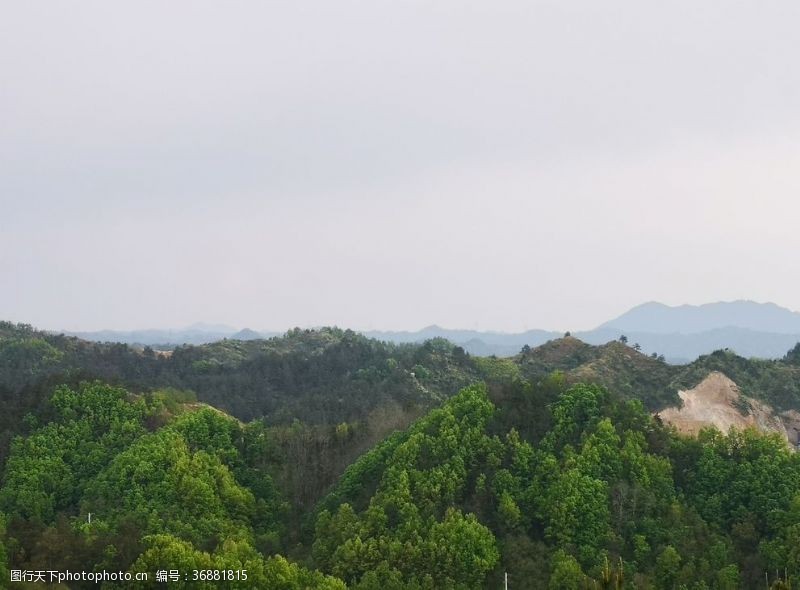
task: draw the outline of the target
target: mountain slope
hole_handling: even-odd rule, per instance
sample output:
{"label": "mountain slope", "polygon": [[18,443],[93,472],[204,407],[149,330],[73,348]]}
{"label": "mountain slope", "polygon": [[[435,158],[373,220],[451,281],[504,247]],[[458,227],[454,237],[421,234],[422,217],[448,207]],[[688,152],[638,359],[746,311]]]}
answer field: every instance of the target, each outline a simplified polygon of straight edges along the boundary
{"label": "mountain slope", "polygon": [[[25,326],[0,324],[0,384],[11,400],[27,400],[32,390],[42,395],[12,448],[0,493],[0,509],[11,518],[6,541],[15,568],[77,567],[77,562],[132,571],[171,566],[254,570],[254,580],[268,588],[277,579],[295,579],[294,587],[344,588],[339,578],[357,590],[497,587],[507,571],[516,588],[577,587],[635,578],[642,588],[668,580],[672,586],[753,587],[771,567],[800,577],[800,566],[786,557],[800,519],[800,455],[789,451],[785,436],[769,438],[747,430],[726,434],[704,431],[695,439],[678,437],[649,414],[679,404],[678,391],[691,392],[690,405],[715,405],[717,389],[728,408],[747,395],[755,423],[772,420],[776,411],[800,408],[800,345],[777,361],[756,361],[722,350],[684,366],[669,365],[616,340],[596,347],[572,337],[554,339],[508,359],[475,358],[443,339],[404,345],[387,344],[341,329],[294,330],[279,338],[179,347],[170,355],[42,333]],[[54,388],[61,379],[74,382],[103,375],[132,385],[135,394],[96,383]],[[727,426],[728,422],[676,409],[677,419]],[[197,403],[194,396],[221,406],[215,409]],[[239,421],[220,410],[234,408]],[[297,564],[271,554],[288,554]],[[94,528],[85,519],[92,511]]]}
{"label": "mountain slope", "polygon": [[598,346],[587,345],[574,337],[553,340],[541,346],[524,351],[513,358],[523,377],[534,382],[542,379],[555,370],[562,371],[569,383],[587,382],[598,383],[621,395],[642,400],[646,407],[655,410],[679,404],[678,391],[694,388],[712,372],[720,372],[732,379],[745,395],[766,402],[778,411],[800,408],[800,364],[796,360],[800,346],[795,348],[779,360],[746,359],[730,351],[717,351],[684,365],[671,365],[635,350],[630,346],[617,341]]}
{"label": "mountain slope", "polygon": [[[674,426],[682,433],[696,435],[704,428],[713,427],[725,434],[732,428],[740,430],[755,428],[763,432],[773,432],[779,434],[783,440],[790,441],[786,425],[771,407],[757,400],[743,395],[736,383],[723,374],[715,371],[711,373],[695,387],[678,393],[682,406],[666,408],[658,413],[661,420]],[[796,444],[797,440],[793,431],[791,443]]]}
{"label": "mountain slope", "polygon": [[[734,588],[762,585],[767,564],[777,564],[782,576],[798,576],[800,569],[781,552],[793,547],[791,523],[800,522],[793,500],[800,492],[800,454],[792,453],[781,440],[751,433],[724,435],[707,432],[701,440],[682,439],[665,430],[635,403],[626,403],[600,387],[581,385],[555,391],[539,386],[516,384],[490,394],[482,387],[469,388],[362,457],[348,469],[317,515],[313,556],[323,571],[334,572],[353,588],[501,588],[505,576],[518,589],[618,587],[633,579],[636,587],[673,588],[685,587]],[[748,543],[741,538],[746,526]]]}
{"label": "mountain slope", "polygon": [[[187,577],[195,570],[234,570],[247,573],[226,583],[225,588],[318,588],[328,590],[346,590],[339,580],[302,568],[274,554],[284,532],[285,501],[268,471],[269,439],[259,423],[245,425],[217,410],[203,406],[169,405],[165,396],[133,396],[121,389],[97,383],[74,389],[59,387],[50,402],[56,411],[51,420],[14,443],[0,490],[0,509],[10,524],[0,549],[9,546],[12,566],[24,570],[147,572],[180,568]],[[219,581],[189,583],[189,577],[183,587],[218,588]],[[96,588],[96,581],[70,581],[70,588]],[[152,587],[152,583],[140,585],[126,583],[118,587]]]}
{"label": "mountain slope", "polygon": [[440,339],[421,344],[395,345],[371,340],[353,332],[335,329],[294,330],[279,338],[245,341],[225,340],[202,346],[180,346],[167,355],[122,344],[104,344],[38,331],[28,326],[0,322],[0,464],[13,434],[26,431],[26,414],[46,420],[52,409],[47,402],[56,384],[78,385],[81,381],[95,379],[125,386],[138,393],[167,388],[184,391],[243,420],[260,419],[272,424],[288,425],[298,421],[309,426],[347,424],[357,428],[361,448],[379,440],[393,428],[406,426],[415,418],[492,369],[496,361],[488,359],[479,363],[458,347]]}

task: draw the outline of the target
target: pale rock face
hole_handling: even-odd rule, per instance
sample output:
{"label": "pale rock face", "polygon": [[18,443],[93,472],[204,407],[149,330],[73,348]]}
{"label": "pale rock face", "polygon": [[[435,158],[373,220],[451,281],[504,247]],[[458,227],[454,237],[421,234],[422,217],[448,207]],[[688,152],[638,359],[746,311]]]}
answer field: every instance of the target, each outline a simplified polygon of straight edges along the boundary
{"label": "pale rock face", "polygon": [[682,407],[667,408],[658,413],[662,421],[673,425],[682,433],[695,436],[703,428],[712,426],[726,434],[730,428],[741,429],[753,427],[763,432],[776,432],[786,440],[796,445],[800,431],[800,413],[792,411],[779,415],[767,404],[743,395],[736,383],[720,372],[712,372],[693,389],[677,392],[683,403]]}

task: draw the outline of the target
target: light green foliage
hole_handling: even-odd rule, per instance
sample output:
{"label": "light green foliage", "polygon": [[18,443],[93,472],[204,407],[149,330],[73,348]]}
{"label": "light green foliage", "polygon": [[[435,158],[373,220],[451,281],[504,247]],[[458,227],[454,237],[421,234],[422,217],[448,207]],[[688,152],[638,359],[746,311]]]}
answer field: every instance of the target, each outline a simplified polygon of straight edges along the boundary
{"label": "light green foliage", "polygon": [[554,424],[544,444],[562,448],[566,444],[574,445],[579,442],[582,433],[592,428],[600,418],[602,405],[607,401],[608,393],[603,389],[597,386],[579,384],[571,388],[561,395],[552,408]]}
{"label": "light green foliage", "polygon": [[609,418],[604,418],[598,422],[596,426],[583,443],[580,453],[576,459],[577,466],[581,472],[601,480],[610,481],[617,479],[621,476],[622,468],[622,458],[620,454],[621,439]]}
{"label": "light green foliage", "polygon": [[183,409],[183,405],[197,402],[196,394],[189,390],[184,390],[171,387],[165,387],[157,390],[151,393],[151,397],[158,401],[171,414],[179,414]]}
{"label": "light green foliage", "polygon": [[[467,389],[414,425],[405,439],[392,444],[375,494],[364,511],[358,514],[347,504],[342,504],[334,514],[323,510],[318,519],[314,556],[318,563],[349,583],[370,587],[380,580],[400,580],[412,586],[425,587],[431,583],[440,588],[475,588],[498,561],[499,556],[493,534],[473,516],[450,507],[464,497],[469,465],[475,462],[485,462],[502,448],[501,442],[486,435],[484,429],[494,410],[483,387]],[[367,457],[360,463],[364,465],[380,460]]]}
{"label": "light green foliage", "polygon": [[250,538],[248,520],[254,514],[255,502],[252,493],[238,485],[230,471],[217,457],[203,450],[192,451],[186,441],[176,431],[165,429],[153,434],[147,435],[115,457],[108,467],[89,485],[82,502],[85,512],[96,512],[98,520],[114,524],[122,517],[133,515],[145,533],[169,533],[198,544],[205,544],[217,537],[236,536]]}
{"label": "light green foliage", "polygon": [[548,587],[552,590],[579,590],[585,587],[586,577],[576,559],[562,551],[558,551],[554,556],[552,562],[552,572],[550,576]]}
{"label": "light green foliage", "polygon": [[577,546],[588,563],[597,559],[596,550],[605,543],[609,532],[609,516],[608,487],[606,483],[583,473],[576,468],[564,472],[553,482],[544,500],[543,509],[545,516],[547,537],[560,546]]}
{"label": "light green foliage", "polygon": [[730,564],[720,569],[717,575],[717,583],[719,590],[737,590],[741,585],[739,569],[735,564]]}
{"label": "light green foliage", "polygon": [[266,560],[264,568],[263,581],[257,586],[277,590],[346,590],[346,586],[342,581],[330,576],[326,576],[314,571],[310,571],[290,562],[279,555]]}
{"label": "light green foliage", "polygon": [[[159,559],[218,568],[232,560],[230,567],[250,564],[255,571],[275,569],[273,579],[282,579],[284,569],[291,573],[287,588],[301,587],[340,588],[339,582],[332,585],[279,560],[265,562],[251,544],[276,544],[279,534],[278,518],[286,506],[259,459],[268,454],[268,441],[259,425],[243,427],[234,419],[208,407],[182,413],[164,427],[149,433],[144,426],[154,414],[164,415],[159,395],[134,398],[121,389],[91,382],[76,389],[58,387],[50,402],[56,419],[14,443],[0,497],[17,530],[50,524],[42,533],[42,541],[32,547],[31,564],[41,569],[41,564],[88,567],[127,568],[140,550],[140,535],[148,536],[149,549],[139,561]],[[64,544],[72,546],[75,553],[62,554]],[[15,559],[29,558],[23,551]]]}
{"label": "light green foliage", "polygon": [[[361,459],[343,478],[342,485],[330,496],[317,520],[314,554],[317,565],[358,587],[371,588],[384,584],[388,587],[478,587],[482,578],[465,578],[469,559],[488,564],[495,562],[493,547],[498,547],[487,528],[520,544],[531,538],[554,551],[549,561],[553,587],[583,587],[593,581],[620,584],[636,575],[652,582],[662,574],[679,583],[694,581],[711,587],[731,577],[729,543],[721,541],[692,509],[681,504],[669,458],[653,452],[649,445],[658,428],[639,403],[619,402],[600,387],[578,385],[560,394],[552,405],[552,423],[538,445],[531,445],[514,426],[502,437],[489,434],[496,425],[496,412],[480,389],[470,388]],[[540,561],[524,559],[503,542],[504,560],[513,558],[514,567],[535,568],[545,581]],[[467,530],[473,530],[475,542],[464,558],[453,547],[466,544]],[[461,531],[448,543],[443,535],[433,536],[448,520],[448,529]],[[372,490],[368,499],[353,493],[361,480]],[[467,509],[474,511],[480,523],[462,515]]]}
{"label": "light green foliage", "polygon": [[511,359],[506,358],[486,357],[476,357],[474,361],[483,378],[488,382],[499,383],[511,382],[521,378],[519,365]]}
{"label": "light green foliage", "polygon": [[695,465],[696,475],[686,482],[687,491],[691,494],[701,514],[708,520],[719,525],[728,526],[750,515],[760,515],[756,523],[760,530],[765,530],[770,525],[765,516],[787,508],[798,490],[794,482],[800,478],[800,457],[791,451],[777,435],[765,436],[753,430],[735,431],[725,435],[713,430],[702,432],[698,441],[684,443],[689,447],[701,446]]}
{"label": "light green foliage", "polygon": [[487,572],[493,568],[499,559],[499,555],[493,535],[487,528],[480,524],[474,515],[463,516],[460,512],[450,508],[442,521],[434,524],[430,530],[426,550],[430,552],[426,559],[435,567],[436,573],[431,572],[432,577],[441,581],[441,587],[474,588],[482,583]]}
{"label": "light green foliage", "polygon": [[635,534],[633,537],[633,544],[634,558],[638,564],[642,564],[644,567],[648,562],[651,555],[651,548],[645,536],[641,534]]}
{"label": "light green foliage", "polygon": [[[144,540],[148,547],[144,553],[138,558],[130,568],[130,572],[154,572],[158,570],[179,570],[187,575],[194,570],[206,570],[212,568],[213,560],[209,554],[196,550],[191,543],[166,534],[148,536]],[[177,588],[212,588],[212,583],[199,583],[192,580],[180,580],[172,584]],[[149,584],[141,584],[142,588],[149,587]]]}
{"label": "light green foliage", "polygon": [[4,485],[0,494],[0,507],[9,514],[49,522],[53,519],[56,512],[75,504],[90,480],[110,462],[111,458],[145,433],[143,422],[150,411],[143,401],[129,402],[125,390],[92,382],[76,390],[65,387],[58,388],[50,401],[56,412],[56,419],[25,438],[16,438],[5,470]]}
{"label": "light green foliage", "polygon": [[[267,560],[245,541],[226,540],[212,553],[200,551],[187,542],[168,535],[154,535],[146,539],[148,547],[131,568],[131,572],[154,572],[158,570],[180,570],[187,578],[169,584],[171,588],[202,589],[214,589],[222,587],[232,589],[268,588],[272,590],[347,590],[342,582],[331,577],[307,570],[287,561],[284,557],[278,555]],[[232,578],[226,581],[194,579],[194,570],[215,576],[224,575],[216,572],[224,572]],[[247,579],[242,579],[242,571]],[[149,584],[141,588],[150,588]]]}
{"label": "light green foliage", "polygon": [[503,526],[508,529],[513,529],[521,522],[521,510],[510,493],[504,492],[500,498],[498,509],[498,515]]}
{"label": "light green foliage", "polygon": [[682,559],[673,546],[667,545],[659,555],[656,561],[656,566],[657,586],[666,590],[670,590],[674,588],[677,580]]}
{"label": "light green foliage", "polygon": [[186,413],[178,417],[167,428],[181,436],[191,450],[195,451],[202,450],[220,459],[223,463],[230,464],[238,457],[238,451],[235,444],[241,435],[241,429],[238,423],[229,417],[211,408],[206,407],[196,411]]}

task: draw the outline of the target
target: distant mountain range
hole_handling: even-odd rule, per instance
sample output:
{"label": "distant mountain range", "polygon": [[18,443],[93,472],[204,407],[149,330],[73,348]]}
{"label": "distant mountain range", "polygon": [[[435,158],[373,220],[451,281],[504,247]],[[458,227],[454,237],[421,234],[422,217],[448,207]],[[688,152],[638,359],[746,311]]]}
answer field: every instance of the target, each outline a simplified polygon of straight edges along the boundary
{"label": "distant mountain range", "polygon": [[650,302],[637,306],[615,319],[605,323],[599,328],[611,328],[619,330],[660,334],[695,334],[732,327],[758,332],[780,334],[800,334],[800,313],[789,310],[772,303],[760,303],[749,301],[733,301],[712,303],[701,305],[684,305],[672,307],[656,302]]}
{"label": "distant mountain range", "polygon": [[[759,303],[751,301],[735,301],[697,305],[669,306],[655,302],[642,304],[592,330],[573,332],[572,336],[591,344],[602,344],[626,335],[629,345],[639,344],[643,353],[663,355],[670,363],[684,363],[719,349],[729,349],[744,357],[780,358],[800,340],[800,314],[772,303]],[[526,345],[533,347],[562,336],[563,332],[533,330],[517,333],[448,329],[433,325],[417,331],[364,331],[366,336],[380,340],[398,343],[413,343],[439,337],[460,345],[472,355],[514,356]],[[67,333],[89,340],[156,346],[173,346],[181,344],[203,344],[224,339],[251,340],[276,336],[277,332],[261,332],[218,325],[196,324],[182,330],[147,330],[124,332],[108,331]]]}
{"label": "distant mountain range", "polygon": [[251,340],[269,338],[280,334],[276,332],[257,332],[246,328],[241,330],[229,326],[198,323],[183,329],[155,329],[124,331],[105,330],[99,331],[65,331],[66,335],[79,337],[86,340],[100,342],[117,342],[133,345],[171,348],[178,345],[185,344],[199,345],[211,343],[225,339],[242,340]]}

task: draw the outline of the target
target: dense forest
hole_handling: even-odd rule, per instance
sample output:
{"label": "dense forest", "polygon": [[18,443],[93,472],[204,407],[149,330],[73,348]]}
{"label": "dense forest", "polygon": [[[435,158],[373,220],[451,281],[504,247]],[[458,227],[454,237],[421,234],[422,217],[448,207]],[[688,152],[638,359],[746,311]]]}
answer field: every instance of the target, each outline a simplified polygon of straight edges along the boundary
{"label": "dense forest", "polygon": [[[787,588],[800,583],[800,457],[778,437],[749,430],[723,433],[710,429],[693,438],[681,436],[650,413],[675,401],[677,387],[692,386],[711,370],[723,370],[752,395],[781,408],[800,408],[800,347],[780,361],[751,361],[722,350],[685,366],[672,366],[618,342],[594,348],[568,336],[508,359],[474,357],[442,339],[419,345],[391,345],[338,329],[296,330],[269,340],[178,347],[171,354],[113,344],[97,344],[0,323],[0,398],[4,433],[0,498],[0,580],[9,580],[9,570],[248,571],[248,580],[176,580],[169,587],[415,589],[500,587],[507,573],[509,588],[641,588],[672,589]],[[67,588],[96,587],[93,582],[71,582]],[[103,587],[137,587],[135,582],[107,583]]]}

